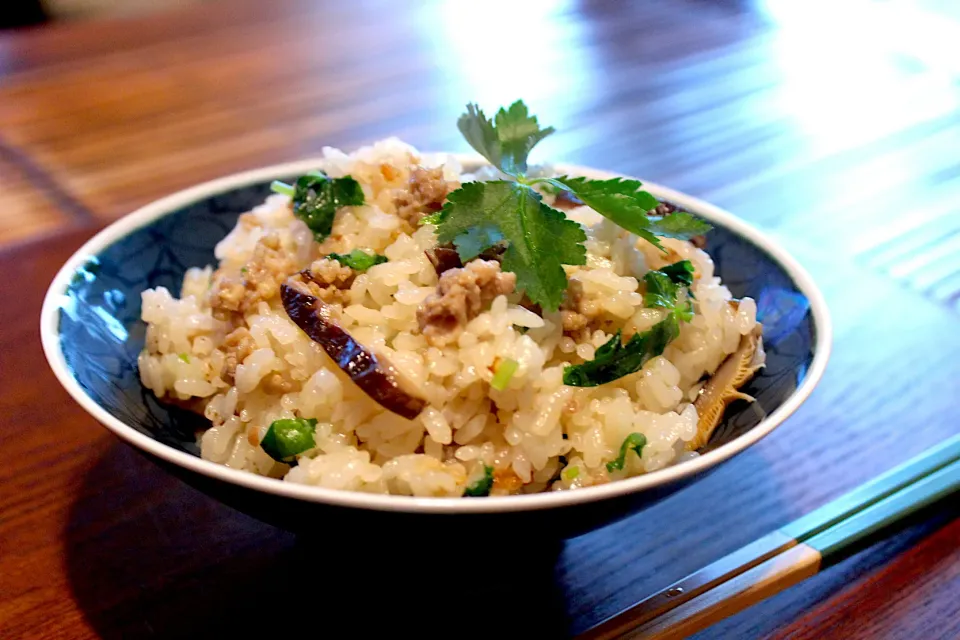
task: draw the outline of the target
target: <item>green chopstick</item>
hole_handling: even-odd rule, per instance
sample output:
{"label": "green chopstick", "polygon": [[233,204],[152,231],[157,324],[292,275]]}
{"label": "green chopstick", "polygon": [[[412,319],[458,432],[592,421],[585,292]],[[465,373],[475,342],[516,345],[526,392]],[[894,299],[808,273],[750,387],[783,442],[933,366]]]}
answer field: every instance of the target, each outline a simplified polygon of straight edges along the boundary
{"label": "green chopstick", "polygon": [[805,516],[800,518],[780,529],[786,535],[801,542],[813,537],[856,513],[864,510],[923,478],[960,459],[960,433],[870,481]]}
{"label": "green chopstick", "polygon": [[842,561],[884,533],[887,527],[901,522],[906,518],[960,489],[960,459],[951,463],[922,478],[890,496],[807,539],[803,542],[821,553],[820,570]]}
{"label": "green chopstick", "polygon": [[960,490],[960,438],[958,434],[806,515],[703,568],[607,619],[578,636],[581,640],[606,640],[629,632],[632,637],[646,637],[651,633],[672,635],[689,633],[702,628],[845,559],[882,535],[892,526],[939,500]]}

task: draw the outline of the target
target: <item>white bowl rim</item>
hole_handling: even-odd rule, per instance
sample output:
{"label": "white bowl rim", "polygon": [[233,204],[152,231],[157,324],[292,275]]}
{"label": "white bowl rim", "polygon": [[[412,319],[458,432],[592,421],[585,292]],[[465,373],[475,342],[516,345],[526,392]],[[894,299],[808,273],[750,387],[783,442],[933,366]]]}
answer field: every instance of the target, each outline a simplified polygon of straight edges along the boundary
{"label": "white bowl rim", "polygon": [[[832,326],[823,296],[806,270],[789,254],[765,234],[725,210],[688,195],[646,181],[643,188],[737,234],[763,250],[782,267],[809,302],[814,325],[814,357],[801,384],[785,402],[746,433],[717,448],[698,457],[654,472],[583,489],[508,496],[492,496],[479,499],[413,497],[337,490],[283,481],[231,468],[176,449],[142,433],[110,414],[90,397],[71,374],[60,346],[58,326],[62,298],[75,272],[93,256],[135,230],[199,200],[228,191],[272,179],[300,175],[324,165],[322,156],[245,171],[205,182],[154,201],[121,218],[97,233],[70,257],[56,275],[46,293],[41,312],[41,340],[45,356],[59,382],[83,409],[124,441],[167,462],[217,480],[274,495],[317,503],[370,510],[453,515],[457,514],[498,513],[552,509],[605,500],[670,484],[703,472],[752,446],[777,427],[807,399],[822,377],[832,347]],[[558,172],[604,179],[623,175],[569,164],[554,164]],[[487,164],[478,154],[443,154],[457,159],[464,167]]]}

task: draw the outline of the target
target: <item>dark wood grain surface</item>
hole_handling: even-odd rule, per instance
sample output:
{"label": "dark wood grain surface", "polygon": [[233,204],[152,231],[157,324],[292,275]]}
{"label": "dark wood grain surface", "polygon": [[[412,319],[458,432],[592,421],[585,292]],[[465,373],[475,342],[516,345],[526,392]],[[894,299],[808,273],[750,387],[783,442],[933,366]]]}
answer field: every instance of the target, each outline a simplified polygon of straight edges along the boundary
{"label": "dark wood grain surface", "polygon": [[[547,638],[568,635],[821,504],[956,432],[960,376],[960,67],[950,45],[960,34],[960,13],[951,2],[818,3],[776,1],[552,2],[208,2],[179,12],[120,22],[78,23],[0,35],[0,241],[13,243],[0,256],[0,638],[248,637],[303,627],[322,634],[333,621],[353,620],[365,631],[417,629],[426,635],[512,637],[489,629],[516,617],[515,632]],[[37,324],[42,292],[63,260],[100,226],[163,194],[225,173],[397,135],[422,148],[465,150],[453,122],[468,99],[492,107],[521,96],[562,133],[543,143],[543,156],[637,175],[713,200],[774,235],[809,269],[824,290],[836,325],[834,356],[824,380],[809,402],[772,436],[693,487],[621,523],[528,556],[495,562],[472,555],[485,541],[425,541],[421,549],[372,549],[340,539],[303,540],[240,515],[178,482],[110,436],[61,391],[41,356]],[[890,540],[699,635],[703,638],[955,638],[960,636],[960,524],[956,505],[945,505]],[[450,626],[462,615],[474,621],[467,628]],[[391,561],[394,552],[418,561]]]}

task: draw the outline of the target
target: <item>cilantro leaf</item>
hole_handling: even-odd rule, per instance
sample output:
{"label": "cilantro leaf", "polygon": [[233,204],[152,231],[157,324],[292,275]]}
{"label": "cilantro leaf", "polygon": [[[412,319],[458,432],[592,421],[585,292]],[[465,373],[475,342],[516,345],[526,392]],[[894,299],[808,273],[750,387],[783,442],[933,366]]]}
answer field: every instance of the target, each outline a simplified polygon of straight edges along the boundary
{"label": "cilantro leaf", "polygon": [[483,476],[467,487],[464,492],[464,497],[481,497],[488,496],[492,487],[493,481],[493,467],[483,465]]}
{"label": "cilantro leaf", "polygon": [[275,460],[288,463],[295,460],[295,456],[314,447],[315,443],[314,435],[317,419],[292,418],[294,419],[281,419],[273,421],[264,436],[260,444],[262,450]]}
{"label": "cilantro leaf", "polygon": [[646,437],[642,433],[633,432],[627,436],[621,445],[618,456],[616,459],[606,464],[607,470],[611,472],[615,470],[622,470],[625,464],[627,453],[631,450],[635,451],[638,457],[641,456],[643,448],[647,443]]}
{"label": "cilantro leaf", "polygon": [[364,195],[359,183],[349,176],[331,179],[322,172],[317,171],[298,178],[293,187],[292,201],[294,214],[306,223],[313,233],[317,242],[323,241],[331,232],[335,215],[338,209],[345,206],[358,206],[364,204]]}
{"label": "cilantro leaf", "polygon": [[457,126],[469,144],[495,166],[504,172],[513,175],[523,174],[527,169],[527,158],[530,152],[537,143],[556,130],[552,127],[541,129],[535,116],[530,116],[527,106],[519,99],[507,109],[500,108],[493,120],[488,119],[476,104],[467,104],[467,112],[461,115]]}
{"label": "cilantro leaf", "polygon": [[564,385],[580,387],[592,387],[608,383],[640,370],[647,361],[662,354],[667,345],[679,335],[679,321],[676,315],[671,313],[664,319],[645,332],[634,334],[626,344],[622,343],[619,329],[609,341],[597,349],[593,359],[578,365],[570,365],[565,368],[563,376]]}
{"label": "cilantro leaf", "polygon": [[558,308],[567,285],[566,275],[561,265],[585,265],[585,234],[579,224],[567,219],[562,213],[543,204],[540,195],[528,186],[505,181],[467,183],[448,196],[438,228],[438,243],[455,243],[462,261],[466,262],[501,241],[507,245],[502,260],[502,270],[516,273],[517,288],[525,291],[532,302],[551,312]]}
{"label": "cilantro leaf", "polygon": [[606,180],[593,180],[581,177],[562,176],[557,178],[545,179],[545,183],[572,193],[584,203],[619,226],[644,239],[660,249],[665,250],[657,235],[685,240],[708,231],[713,227],[686,212],[677,212],[662,216],[647,216],[648,212],[656,208],[660,203],[653,195],[641,189],[642,183],[636,180],[617,178]]}
{"label": "cilantro leaf", "polygon": [[387,258],[383,255],[367,253],[359,249],[355,249],[347,254],[330,253],[326,257],[337,261],[341,264],[361,272],[366,270],[373,266],[387,262]]}

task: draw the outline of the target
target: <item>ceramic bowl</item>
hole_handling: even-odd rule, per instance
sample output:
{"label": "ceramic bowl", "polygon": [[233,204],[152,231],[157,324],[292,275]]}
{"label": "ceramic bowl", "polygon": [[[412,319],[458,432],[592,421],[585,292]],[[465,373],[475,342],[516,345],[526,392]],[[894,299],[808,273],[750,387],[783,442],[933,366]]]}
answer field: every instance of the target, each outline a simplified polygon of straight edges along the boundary
{"label": "ceramic bowl", "polygon": [[[768,364],[743,390],[757,401],[731,404],[722,422],[699,457],[649,474],[580,490],[480,499],[403,497],[331,490],[262,477],[201,459],[195,434],[203,418],[160,402],[140,384],[136,360],[144,342],[145,325],[140,320],[140,294],[146,288],[162,286],[176,292],[188,267],[215,264],[214,246],[234,226],[238,216],[264,200],[273,179],[288,180],[323,165],[316,159],[248,171],[206,183],[155,201],[105,228],[76,252],[56,275],[46,296],[40,319],[44,353],[61,384],[86,411],[119,437],[185,481],[224,503],[272,524],[303,532],[323,530],[332,522],[401,533],[443,529],[454,535],[520,527],[532,536],[542,532],[564,537],[584,532],[631,514],[700,478],[768,435],[802,404],[822,376],[829,354],[831,327],[822,296],[805,270],[777,244],[743,221],[717,207],[675,191],[647,183],[646,190],[710,221],[716,228],[708,235],[708,250],[716,264],[716,270],[735,297],[750,296],[757,300]],[[579,167],[559,166],[559,171],[605,179],[614,174]],[[476,158],[461,156],[466,171],[479,165]]]}

